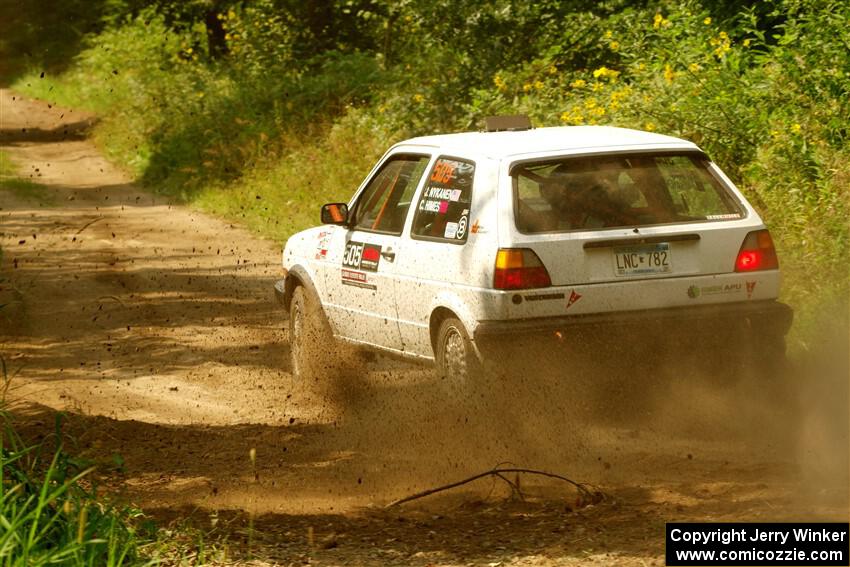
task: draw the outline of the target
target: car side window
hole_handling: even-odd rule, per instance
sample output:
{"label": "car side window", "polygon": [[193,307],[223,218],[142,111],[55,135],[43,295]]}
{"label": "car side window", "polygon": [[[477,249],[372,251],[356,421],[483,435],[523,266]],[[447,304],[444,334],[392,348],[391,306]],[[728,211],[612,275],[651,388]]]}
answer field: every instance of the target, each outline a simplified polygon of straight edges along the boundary
{"label": "car side window", "polygon": [[429,160],[429,156],[404,154],[390,158],[370,181],[360,196],[355,206],[353,228],[360,230],[397,234],[401,234],[411,201]]}
{"label": "car side window", "polygon": [[441,157],[436,160],[418,201],[411,233],[413,237],[441,240],[459,244],[466,242],[467,238],[475,166],[473,162],[456,158]]}

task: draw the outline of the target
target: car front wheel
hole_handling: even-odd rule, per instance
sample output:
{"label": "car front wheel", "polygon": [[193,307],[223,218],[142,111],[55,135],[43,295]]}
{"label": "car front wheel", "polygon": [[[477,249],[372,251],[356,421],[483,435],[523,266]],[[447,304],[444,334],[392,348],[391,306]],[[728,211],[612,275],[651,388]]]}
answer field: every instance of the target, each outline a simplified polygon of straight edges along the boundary
{"label": "car front wheel", "polygon": [[303,287],[299,286],[294,290],[290,306],[289,328],[291,371],[297,381],[316,381],[321,373],[321,345],[328,346],[332,337],[326,328],[326,324],[322,319],[315,301],[307,293]]}
{"label": "car front wheel", "polygon": [[291,371],[295,381],[306,387],[308,391],[327,399],[341,398],[349,389],[347,383],[363,374],[366,370],[366,360],[363,353],[347,345],[342,344],[334,337],[318,299],[301,286],[294,289],[290,305],[289,322],[290,354]]}

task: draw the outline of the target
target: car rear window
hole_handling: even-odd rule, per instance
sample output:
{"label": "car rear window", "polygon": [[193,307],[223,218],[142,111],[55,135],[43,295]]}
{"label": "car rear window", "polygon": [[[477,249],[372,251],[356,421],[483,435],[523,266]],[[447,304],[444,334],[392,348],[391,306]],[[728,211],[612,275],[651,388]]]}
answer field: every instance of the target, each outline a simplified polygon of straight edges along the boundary
{"label": "car rear window", "polygon": [[709,169],[709,160],[702,154],[691,153],[684,153],[608,155],[550,160],[522,164],[513,168],[516,226],[523,233],[555,232],[719,220],[741,218],[744,212],[734,197]]}

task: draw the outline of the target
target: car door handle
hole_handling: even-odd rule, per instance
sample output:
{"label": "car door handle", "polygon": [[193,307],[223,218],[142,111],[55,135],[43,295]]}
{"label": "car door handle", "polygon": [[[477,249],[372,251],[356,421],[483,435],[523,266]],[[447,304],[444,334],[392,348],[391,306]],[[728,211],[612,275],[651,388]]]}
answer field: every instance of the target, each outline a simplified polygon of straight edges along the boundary
{"label": "car door handle", "polygon": [[396,254],[391,247],[386,249],[382,249],[381,254],[381,256],[385,258],[388,262],[393,262],[396,256]]}

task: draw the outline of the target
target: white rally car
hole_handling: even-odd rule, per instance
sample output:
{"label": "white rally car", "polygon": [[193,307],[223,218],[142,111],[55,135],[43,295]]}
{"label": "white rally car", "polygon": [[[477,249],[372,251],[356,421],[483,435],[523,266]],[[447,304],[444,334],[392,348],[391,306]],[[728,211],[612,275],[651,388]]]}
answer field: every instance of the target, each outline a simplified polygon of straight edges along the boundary
{"label": "white rally car", "polygon": [[[495,120],[495,130],[421,137],[397,143],[380,159],[348,203],[327,204],[321,210],[322,225],[292,235],[283,251],[284,278],[275,284],[276,295],[289,312],[292,369],[295,376],[319,379],[347,364],[336,359],[346,352],[371,350],[436,364],[443,376],[463,382],[490,360],[509,359],[510,346],[531,338],[535,344],[555,344],[590,329],[629,328],[642,337],[641,329],[654,328],[653,338],[679,340],[686,333],[698,349],[714,343],[747,356],[784,357],[784,338],[792,321],[792,309],[777,301],[780,285],[779,265],[771,237],[759,215],[722,171],[693,142],[629,129],[589,126],[530,129],[530,123],[510,130],[510,120]],[[558,357],[557,347],[546,351]]]}

